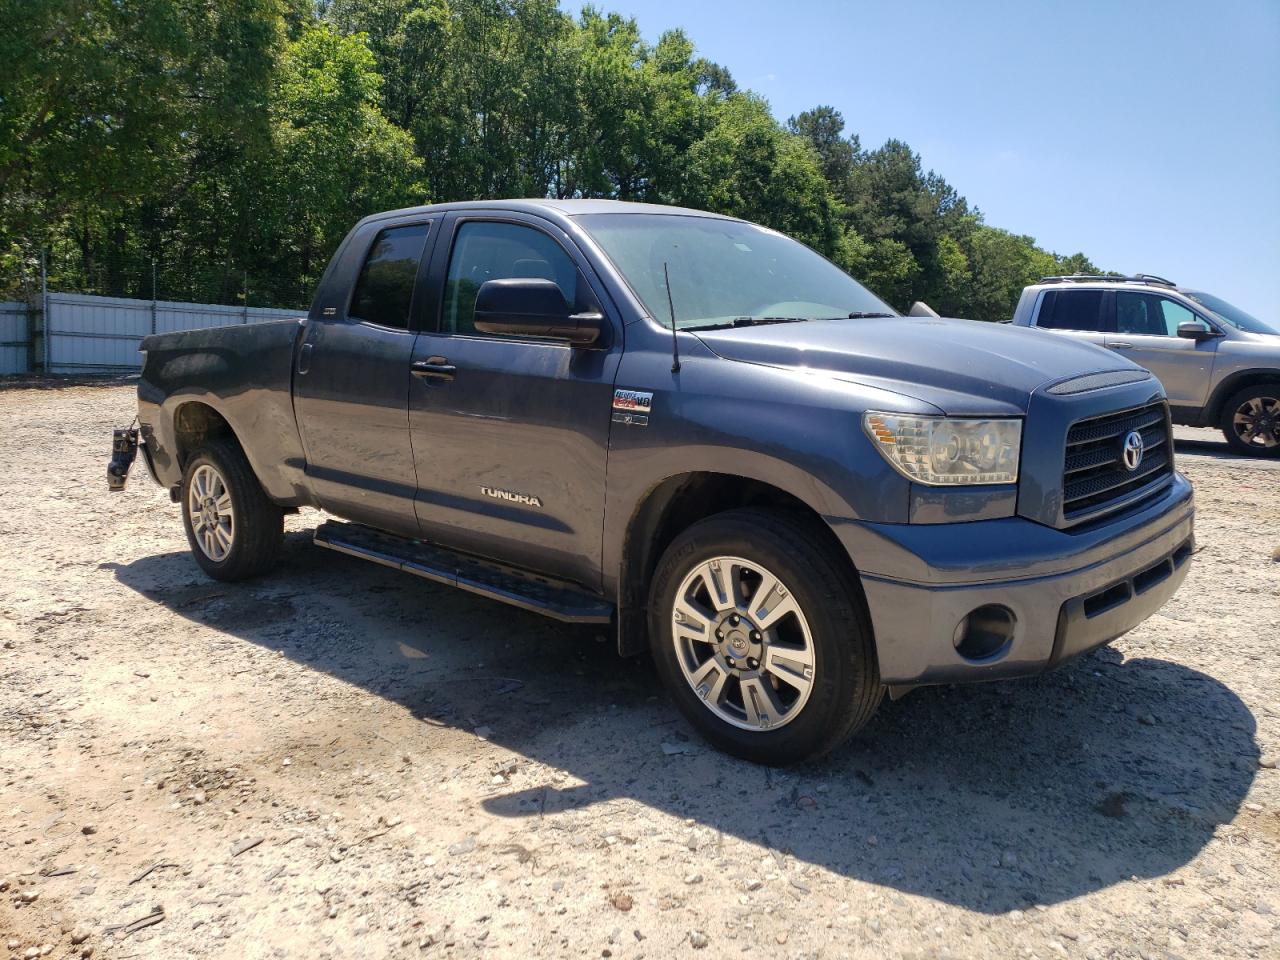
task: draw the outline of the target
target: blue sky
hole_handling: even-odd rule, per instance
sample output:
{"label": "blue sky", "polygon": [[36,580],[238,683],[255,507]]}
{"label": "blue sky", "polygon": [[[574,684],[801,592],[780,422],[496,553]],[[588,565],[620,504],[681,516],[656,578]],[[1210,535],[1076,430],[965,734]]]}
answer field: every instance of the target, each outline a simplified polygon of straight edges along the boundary
{"label": "blue sky", "polygon": [[836,106],[866,148],[893,137],[904,140],[984,214],[989,224],[1034,236],[1041,245],[1061,253],[1084,251],[1102,268],[1153,273],[1209,290],[1260,316],[1280,319],[1280,0],[1135,0],[1048,2],[1041,0],[826,0],[598,0],[595,6],[633,16],[651,42],[667,28],[683,27],[703,55],[728,67],[739,84],[766,97],[780,120],[818,103]]}

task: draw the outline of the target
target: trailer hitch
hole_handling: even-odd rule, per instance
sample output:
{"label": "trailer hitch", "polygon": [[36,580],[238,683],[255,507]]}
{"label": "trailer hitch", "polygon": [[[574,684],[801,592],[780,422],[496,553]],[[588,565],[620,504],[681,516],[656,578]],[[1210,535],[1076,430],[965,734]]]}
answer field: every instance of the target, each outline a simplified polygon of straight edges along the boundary
{"label": "trailer hitch", "polygon": [[107,470],[108,489],[112,492],[124,491],[130,469],[137,455],[139,432],[136,426],[113,430],[112,454]]}

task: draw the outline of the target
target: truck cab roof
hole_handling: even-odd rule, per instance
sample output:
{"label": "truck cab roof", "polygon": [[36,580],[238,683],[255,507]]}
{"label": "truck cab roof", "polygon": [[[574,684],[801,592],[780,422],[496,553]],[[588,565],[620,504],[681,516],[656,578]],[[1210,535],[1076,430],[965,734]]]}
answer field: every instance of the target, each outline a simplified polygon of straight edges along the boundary
{"label": "truck cab roof", "polygon": [[494,210],[569,217],[592,214],[637,214],[687,216],[713,219],[734,220],[740,219],[706,211],[669,205],[602,199],[590,199],[512,198],[514,199],[458,201],[404,208],[378,213],[364,219],[361,223],[395,219],[416,214],[470,210]]}

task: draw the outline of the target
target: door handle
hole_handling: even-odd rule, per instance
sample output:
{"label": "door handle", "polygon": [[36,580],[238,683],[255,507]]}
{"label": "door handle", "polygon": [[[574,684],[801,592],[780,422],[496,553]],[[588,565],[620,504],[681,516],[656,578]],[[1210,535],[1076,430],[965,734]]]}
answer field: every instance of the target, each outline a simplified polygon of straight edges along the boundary
{"label": "door handle", "polygon": [[312,350],[312,344],[308,342],[303,344],[300,348],[297,364],[297,372],[301,375],[308,374]]}
{"label": "door handle", "polygon": [[454,380],[456,373],[456,366],[449,363],[446,357],[439,356],[433,356],[423,360],[414,361],[411,365],[411,372],[416,376],[429,379]]}
{"label": "door handle", "polygon": [[1132,349],[1133,345],[1132,343],[1123,341],[1113,341],[1107,343],[1107,346],[1113,349],[1120,350],[1125,350]]}

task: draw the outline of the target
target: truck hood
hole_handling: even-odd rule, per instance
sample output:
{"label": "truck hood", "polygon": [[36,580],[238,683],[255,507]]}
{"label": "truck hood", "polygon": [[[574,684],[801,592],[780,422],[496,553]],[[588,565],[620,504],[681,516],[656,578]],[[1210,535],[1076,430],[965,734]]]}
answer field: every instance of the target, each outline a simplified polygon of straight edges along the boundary
{"label": "truck hood", "polygon": [[900,317],[783,323],[696,333],[713,352],[728,360],[806,370],[903,394],[935,406],[949,415],[980,415],[1025,413],[1031,393],[1046,383],[1095,372],[1138,369],[1135,365],[1098,346],[1011,325],[954,319]]}

